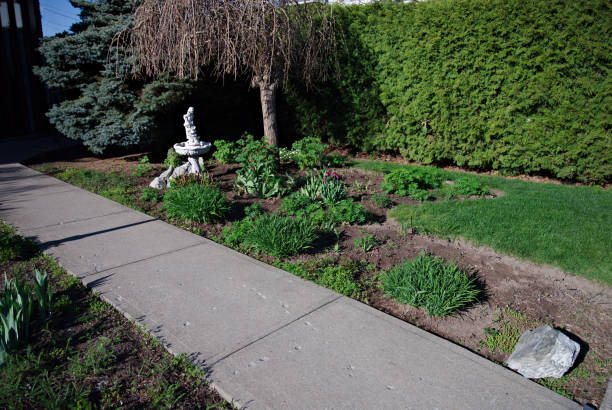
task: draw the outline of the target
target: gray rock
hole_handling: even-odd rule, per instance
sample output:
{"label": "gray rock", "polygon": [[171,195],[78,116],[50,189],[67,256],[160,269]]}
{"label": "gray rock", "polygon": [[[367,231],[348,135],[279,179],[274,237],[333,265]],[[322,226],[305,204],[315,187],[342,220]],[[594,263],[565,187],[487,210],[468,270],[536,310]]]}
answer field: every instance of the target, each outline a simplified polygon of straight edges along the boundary
{"label": "gray rock", "polygon": [[546,377],[559,378],[572,366],[580,350],[580,345],[561,332],[546,325],[533,330],[524,332],[521,336],[519,340],[507,362],[508,367],[515,370],[527,378],[542,378]]}

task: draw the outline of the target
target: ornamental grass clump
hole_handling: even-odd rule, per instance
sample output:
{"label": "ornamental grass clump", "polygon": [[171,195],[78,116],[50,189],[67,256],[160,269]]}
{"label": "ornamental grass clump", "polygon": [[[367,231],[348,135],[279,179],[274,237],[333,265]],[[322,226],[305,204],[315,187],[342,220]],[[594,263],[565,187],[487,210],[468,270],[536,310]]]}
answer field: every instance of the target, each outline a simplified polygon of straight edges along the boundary
{"label": "ornamental grass clump", "polygon": [[221,221],[225,218],[230,208],[230,204],[224,195],[218,188],[210,186],[193,184],[177,188],[172,188],[168,190],[164,196],[163,202],[166,210],[166,215],[171,218],[176,218],[188,221],[208,223],[212,222]]}
{"label": "ornamental grass clump", "polygon": [[415,307],[423,307],[429,315],[443,317],[452,314],[476,301],[480,292],[476,285],[476,278],[470,276],[464,272],[456,265],[452,263],[445,264],[443,259],[423,252],[414,260],[408,260],[392,268],[380,277],[382,290],[389,296],[404,304],[408,304]]}
{"label": "ornamental grass clump", "polygon": [[312,247],[313,243],[317,238],[315,227],[310,221],[303,219],[272,214],[270,215],[263,215],[254,220],[244,238],[245,243],[262,250],[274,256],[283,257],[294,255]]}

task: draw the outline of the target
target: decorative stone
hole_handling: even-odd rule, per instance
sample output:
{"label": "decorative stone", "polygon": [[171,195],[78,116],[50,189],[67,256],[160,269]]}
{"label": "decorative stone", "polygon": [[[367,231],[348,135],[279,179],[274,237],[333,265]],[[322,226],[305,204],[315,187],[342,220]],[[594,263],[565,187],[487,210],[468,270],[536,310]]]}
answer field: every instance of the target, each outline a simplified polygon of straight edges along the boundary
{"label": "decorative stone", "polygon": [[201,174],[204,167],[204,162],[202,155],[206,153],[211,149],[211,142],[202,142],[197,134],[193,119],[194,107],[189,107],[188,111],[183,117],[187,141],[174,144],[173,149],[180,155],[184,155],[188,157],[188,162],[176,168],[171,167],[166,171],[152,181],[149,186],[153,188],[160,189],[170,186],[170,180],[174,177],[188,173]]}
{"label": "decorative stone", "polygon": [[528,378],[542,378],[546,377],[559,378],[569,370],[573,364],[580,350],[580,345],[561,332],[547,325],[524,332],[521,336],[511,355],[507,361],[507,366]]}
{"label": "decorative stone", "polygon": [[170,176],[173,172],[175,168],[171,165],[169,168],[157,177],[150,183],[149,187],[156,189],[162,189],[168,185],[168,181]]}
{"label": "decorative stone", "polygon": [[190,173],[191,165],[188,161],[182,165],[174,169],[169,179],[189,173]]}
{"label": "decorative stone", "polygon": [[188,156],[188,160],[191,165],[190,173],[201,174],[201,167],[198,158],[209,151],[211,146],[211,142],[202,142],[197,134],[193,119],[194,108],[190,106],[187,112],[183,117],[184,119],[184,125],[187,141],[175,144],[173,148],[179,154]]}

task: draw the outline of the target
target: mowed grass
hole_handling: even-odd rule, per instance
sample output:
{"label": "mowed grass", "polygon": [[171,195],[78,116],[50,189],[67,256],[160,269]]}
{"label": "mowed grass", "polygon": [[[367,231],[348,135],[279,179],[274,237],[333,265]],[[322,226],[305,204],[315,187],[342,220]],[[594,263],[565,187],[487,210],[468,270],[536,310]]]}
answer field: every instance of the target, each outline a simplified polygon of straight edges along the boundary
{"label": "mowed grass", "polygon": [[[503,191],[503,196],[491,199],[486,198],[457,201],[426,202],[416,206],[398,206],[390,211],[389,215],[407,227],[413,227],[419,232],[432,234],[439,237],[462,237],[476,244],[489,246],[499,251],[536,262],[558,266],[565,271],[607,284],[612,286],[612,189],[604,190],[598,187],[588,187],[529,182],[482,175],[473,175],[477,180],[491,188]],[[399,168],[404,165],[378,161],[356,161],[355,166],[362,169],[386,172]],[[455,178],[462,174],[458,172],[446,172],[447,178]]]}

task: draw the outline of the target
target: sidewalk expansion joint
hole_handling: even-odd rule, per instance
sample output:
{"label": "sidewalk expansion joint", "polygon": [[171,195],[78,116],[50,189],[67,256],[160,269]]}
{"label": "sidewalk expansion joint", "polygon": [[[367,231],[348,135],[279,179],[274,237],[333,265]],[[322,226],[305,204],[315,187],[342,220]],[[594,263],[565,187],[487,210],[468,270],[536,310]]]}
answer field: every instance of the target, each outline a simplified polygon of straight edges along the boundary
{"label": "sidewalk expansion joint", "polygon": [[[84,218],[80,218],[63,222],[35,227],[25,229],[21,230],[24,234],[28,234],[28,232],[49,228],[57,226],[62,226],[92,220],[99,218],[102,218],[116,215],[129,212],[135,210],[131,209],[127,209],[123,210],[101,215]],[[156,219],[151,217],[151,220],[156,220]]]}
{"label": "sidewalk expansion joint", "polygon": [[300,316],[269,332],[228,353],[219,358],[212,362],[206,364],[208,368],[211,368],[218,363],[243,350],[256,343],[293,324],[317,311],[330,305],[334,303],[344,297],[341,295],[339,295],[321,305],[316,307]]}
{"label": "sidewalk expansion joint", "polygon": [[76,276],[80,279],[86,278],[91,276],[109,271],[149,260],[164,256],[205,244],[205,242],[199,242],[201,243],[196,243],[183,247],[160,253],[144,258],[132,261],[119,265],[111,267],[98,271],[90,271],[86,272],[81,276]]}

